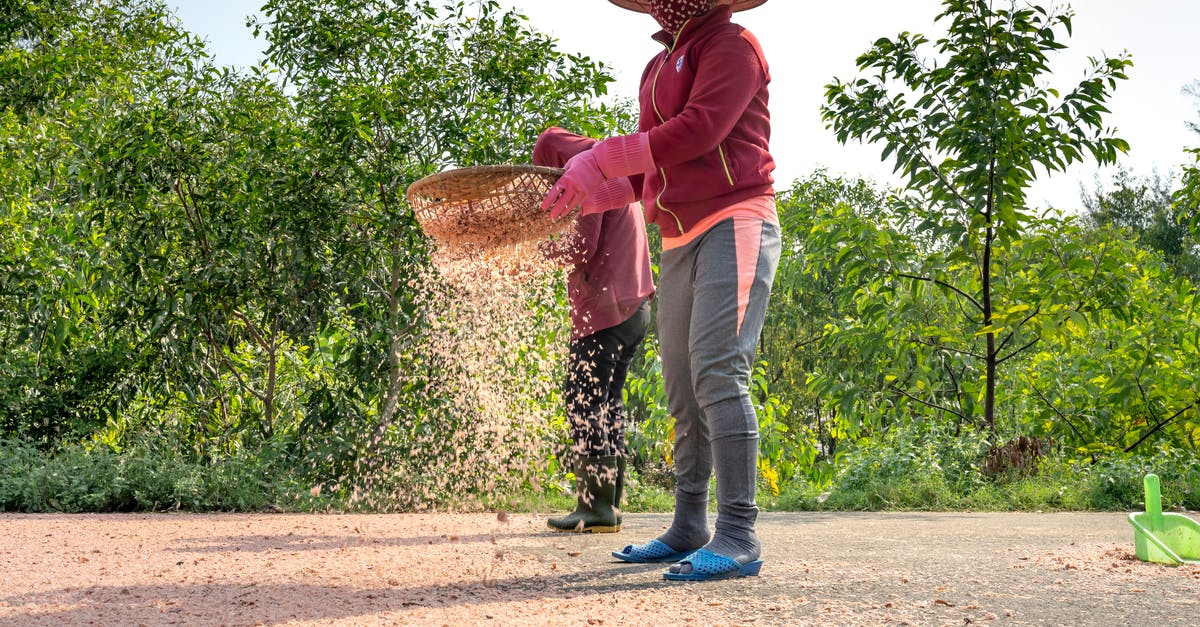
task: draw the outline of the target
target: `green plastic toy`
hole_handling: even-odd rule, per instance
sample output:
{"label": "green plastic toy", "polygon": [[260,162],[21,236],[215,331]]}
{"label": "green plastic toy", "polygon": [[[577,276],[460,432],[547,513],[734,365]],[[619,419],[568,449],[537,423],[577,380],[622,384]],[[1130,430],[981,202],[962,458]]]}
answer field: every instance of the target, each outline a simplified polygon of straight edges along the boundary
{"label": "green plastic toy", "polygon": [[1135,529],[1135,553],[1140,560],[1172,565],[1200,564],[1200,523],[1182,514],[1162,512],[1159,477],[1149,473],[1144,479],[1146,511],[1130,513],[1128,519]]}

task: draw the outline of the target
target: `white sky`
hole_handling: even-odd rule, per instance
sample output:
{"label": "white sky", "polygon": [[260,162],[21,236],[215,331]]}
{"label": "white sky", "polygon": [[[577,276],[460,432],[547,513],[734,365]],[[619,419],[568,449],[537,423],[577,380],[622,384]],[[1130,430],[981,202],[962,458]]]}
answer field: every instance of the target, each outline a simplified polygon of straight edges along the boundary
{"label": "white sky", "polygon": [[[934,39],[944,29],[933,21],[941,8],[940,0],[827,0],[823,2],[772,0],[758,8],[735,14],[735,20],[750,29],[760,39],[771,68],[772,151],[777,161],[777,188],[783,189],[821,165],[833,173],[861,176],[888,184],[898,183],[891,173],[892,163],[879,161],[881,146],[839,145],[819,117],[825,87],[835,77],[848,81],[857,75],[854,62],[876,39],[909,30]],[[1119,82],[1105,123],[1131,144],[1131,152],[1121,162],[1136,175],[1167,174],[1186,161],[1184,147],[1200,145],[1200,137],[1187,131],[1185,121],[1200,121],[1199,103],[1182,93],[1183,86],[1200,79],[1200,57],[1194,44],[1200,21],[1200,3],[1193,0],[1074,0],[1074,36],[1064,41],[1070,48],[1052,56],[1050,85],[1062,92],[1077,84],[1088,67],[1087,57],[1131,52],[1134,64],[1127,81]],[[657,29],[651,17],[623,10],[604,0],[500,0],[501,6],[516,8],[529,17],[531,26],[557,39],[561,51],[584,54],[611,67],[617,78],[610,92],[636,99],[638,79],[646,62],[662,48],[648,36]],[[186,27],[207,40],[218,63],[245,66],[257,61],[265,44],[244,27],[245,17],[259,10],[263,0],[169,0]],[[1064,172],[1042,177],[1034,186],[1029,203],[1071,209],[1079,207],[1080,185],[1093,190],[1098,167],[1090,161]],[[1113,168],[1099,172],[1107,185]]]}

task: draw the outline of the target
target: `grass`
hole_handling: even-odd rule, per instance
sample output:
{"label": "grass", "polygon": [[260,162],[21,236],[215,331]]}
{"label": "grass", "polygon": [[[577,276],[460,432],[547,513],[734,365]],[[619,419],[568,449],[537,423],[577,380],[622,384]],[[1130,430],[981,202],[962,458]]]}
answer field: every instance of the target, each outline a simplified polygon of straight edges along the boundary
{"label": "grass", "polygon": [[1086,465],[1057,462],[1044,464],[1039,473],[1023,476],[1005,476],[968,482],[951,480],[939,472],[898,476],[873,477],[865,481],[830,486],[818,495],[812,486],[794,483],[778,497],[766,497],[766,503],[772,509],[784,510],[863,511],[894,510],[917,511],[1140,511],[1144,506],[1142,480],[1147,472],[1156,472],[1162,480],[1163,507],[1200,510],[1200,469],[1193,465],[1174,468],[1132,460],[1100,465]]}
{"label": "grass", "polygon": [[[232,456],[203,463],[189,460],[170,447],[146,444],[116,453],[105,447],[69,446],[51,454],[16,440],[0,440],[0,511],[42,512],[185,511],[256,511],[266,509],[296,511],[349,511],[363,508],[336,494],[313,495],[301,481],[294,478],[281,458],[267,454]],[[1097,463],[1045,459],[1035,474],[984,478],[969,463],[914,467],[909,463],[880,463],[868,456],[842,468],[830,484],[812,485],[801,479],[786,484],[778,496],[762,490],[757,498],[761,509],[779,511],[1141,511],[1143,504],[1142,478],[1150,471],[1160,475],[1164,509],[1200,510],[1200,459],[1182,453],[1158,454],[1142,457],[1116,458]],[[463,494],[436,506],[444,510],[561,513],[574,509],[574,494],[565,483],[535,490],[526,485],[502,494]],[[622,510],[631,513],[673,511],[674,501],[670,480],[654,473],[643,476],[634,471],[629,476]],[[376,511],[393,511],[386,502]]]}
{"label": "grass", "polygon": [[0,511],[43,512],[101,512],[178,510],[197,511],[250,511],[278,507],[279,502],[292,500],[297,492],[282,476],[286,476],[273,462],[259,458],[231,457],[208,463],[190,461],[170,450],[154,447],[131,448],[119,455],[106,447],[70,446],[49,454],[22,442],[4,440],[0,442]]}

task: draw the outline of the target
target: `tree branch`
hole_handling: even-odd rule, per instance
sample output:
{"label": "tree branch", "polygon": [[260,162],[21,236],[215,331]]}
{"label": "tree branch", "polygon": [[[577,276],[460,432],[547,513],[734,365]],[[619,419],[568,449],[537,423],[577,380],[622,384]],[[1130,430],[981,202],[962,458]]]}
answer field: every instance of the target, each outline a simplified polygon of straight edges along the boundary
{"label": "tree branch", "polygon": [[954,292],[966,299],[982,312],[984,307],[973,297],[956,287],[943,281],[926,277],[900,272],[897,275],[904,278],[928,282],[941,286]]}
{"label": "tree branch", "polygon": [[[997,353],[1003,350],[1007,344],[1023,326],[1040,313],[1041,304],[1039,304],[1033,311],[1014,327],[1000,344],[997,349]],[[1022,349],[1018,349],[1014,354],[1025,348],[1024,346]]]}
{"label": "tree branch", "polygon": [[1124,449],[1125,454],[1131,452],[1153,435],[1159,431],[1188,410],[1196,406],[1199,398],[1173,414],[1168,418],[1160,422],[1149,431],[1142,436],[1139,440]]}
{"label": "tree branch", "polygon": [[1015,356],[1031,347],[1040,341],[1040,338],[1034,338],[1034,339],[1022,346],[1016,349],[1009,354],[996,360],[997,366],[1003,363],[1010,358]]}
{"label": "tree branch", "polygon": [[[1065,422],[1085,446],[1089,446],[1091,443],[1079,430],[1071,421],[1067,416],[1057,409],[1046,397],[1042,390],[1035,385],[1031,387],[1042,401],[1064,422]],[[1095,458],[1093,454],[1093,462]]]}
{"label": "tree branch", "polygon": [[238,309],[233,309],[231,313],[245,324],[247,330],[259,346],[265,351],[272,352],[275,348],[273,343],[268,343],[262,335],[254,323]]}
{"label": "tree branch", "polygon": [[961,420],[966,418],[961,412],[918,398],[901,389],[893,384],[888,387],[894,391],[909,399],[933,409],[945,412],[956,416]]}
{"label": "tree branch", "polygon": [[205,233],[205,225],[199,210],[196,206],[192,189],[183,176],[178,176],[172,185],[187,220],[192,227],[203,255],[207,258],[211,253],[211,246]]}
{"label": "tree branch", "polygon": [[[963,405],[963,398],[961,385],[959,383],[959,377],[955,375],[953,368],[947,367],[946,369],[955,391],[955,399],[958,403],[960,407]],[[955,433],[957,436],[961,426],[961,419],[958,426],[956,426]]]}
{"label": "tree branch", "polygon": [[[829,335],[827,333],[823,333],[816,336],[797,342],[793,344],[792,353],[806,346],[820,341]],[[773,385],[779,382],[785,372],[785,368],[779,368],[771,380],[771,384]],[[765,342],[766,338],[765,334],[760,338],[760,342]],[[766,352],[761,350],[760,350],[760,352]]]}
{"label": "tree branch", "polygon": [[[940,184],[964,205],[964,207],[973,207],[972,203],[959,192],[956,188],[946,177],[939,167],[935,165],[930,157],[921,149],[912,143],[905,141],[899,141],[899,143],[909,150],[934,174]],[[902,128],[898,129],[894,123],[888,130],[888,134],[897,139],[903,137]],[[883,118],[886,119],[890,116],[884,115]],[[876,112],[882,114],[882,110]]]}
{"label": "tree branch", "polygon": [[914,336],[911,341],[929,347],[963,355],[978,359],[984,359],[984,356],[967,350],[954,348],[949,346],[932,342],[926,341],[918,336]]}

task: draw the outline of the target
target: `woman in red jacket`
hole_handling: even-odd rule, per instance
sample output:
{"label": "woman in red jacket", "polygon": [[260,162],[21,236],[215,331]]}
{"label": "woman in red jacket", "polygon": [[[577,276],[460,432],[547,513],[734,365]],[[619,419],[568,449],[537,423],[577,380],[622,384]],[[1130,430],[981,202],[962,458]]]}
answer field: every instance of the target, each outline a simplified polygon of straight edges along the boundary
{"label": "woman in red jacket", "polygon": [[[614,557],[631,562],[673,562],[663,578],[674,580],[706,580],[759,574],[762,548],[754,530],[758,510],[755,501],[758,442],[757,418],[749,393],[749,379],[780,252],[780,236],[774,198],[768,103],[769,69],[758,41],[749,31],[732,22],[732,12],[756,7],[767,0],[609,0],[623,8],[651,14],[663,29],[653,36],[665,47],[647,66],[641,79],[639,133],[606,139],[567,161],[566,171],[542,204],[554,217],[581,205],[583,215],[621,204],[610,199],[642,200],[648,220],[657,224],[663,237],[658,290],[658,330],[669,411],[675,419],[676,501],[672,527],[656,539],[613,552]],[[707,526],[708,484],[715,470],[718,510],[713,533]]]}

